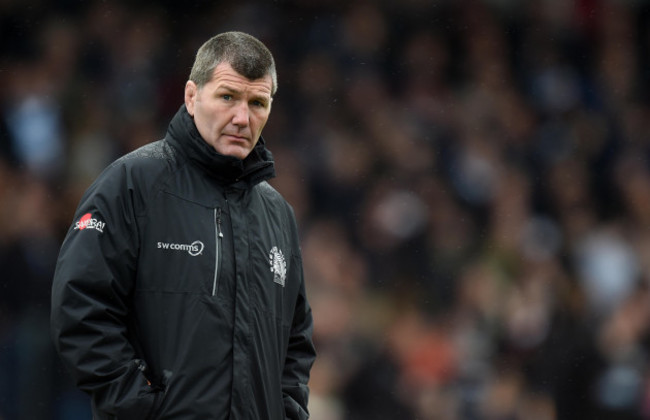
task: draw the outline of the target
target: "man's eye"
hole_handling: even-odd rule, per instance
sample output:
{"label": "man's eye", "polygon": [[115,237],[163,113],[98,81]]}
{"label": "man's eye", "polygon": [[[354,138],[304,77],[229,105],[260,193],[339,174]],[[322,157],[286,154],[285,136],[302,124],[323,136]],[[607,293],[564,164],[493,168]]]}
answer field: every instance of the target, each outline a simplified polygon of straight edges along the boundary
{"label": "man's eye", "polygon": [[232,99],[232,95],[227,94],[223,94],[225,95],[222,95],[222,99],[227,100],[225,101],[230,101]]}
{"label": "man's eye", "polygon": [[264,108],[265,107],[265,103],[261,101],[255,100],[252,103],[252,105],[256,107],[260,107]]}

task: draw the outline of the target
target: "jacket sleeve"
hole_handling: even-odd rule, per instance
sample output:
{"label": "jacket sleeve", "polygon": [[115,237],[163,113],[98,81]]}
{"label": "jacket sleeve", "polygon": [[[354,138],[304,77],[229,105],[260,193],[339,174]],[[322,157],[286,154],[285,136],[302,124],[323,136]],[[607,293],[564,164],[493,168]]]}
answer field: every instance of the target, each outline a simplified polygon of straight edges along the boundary
{"label": "jacket sleeve", "polygon": [[129,339],[130,296],[133,288],[139,245],[133,199],[133,189],[126,169],[120,165],[113,165],[104,172],[83,196],[73,222],[61,247],[52,285],[51,332],[56,349],[80,389],[90,394],[96,418],[119,419],[146,418],[152,410],[159,393],[157,389],[151,386],[145,375],[146,363],[138,359],[134,346]]}
{"label": "jacket sleeve", "polygon": [[[306,295],[302,263],[302,259],[300,255],[293,257],[295,261],[294,269],[299,270],[301,282],[294,313],[282,378],[282,388],[286,418],[293,420],[304,420],[309,418],[308,406],[309,391],[308,384],[310,371],[315,359],[316,354],[312,339],[313,327],[312,313]],[[295,233],[295,219],[293,219],[294,231]],[[295,242],[298,243],[297,235]]]}

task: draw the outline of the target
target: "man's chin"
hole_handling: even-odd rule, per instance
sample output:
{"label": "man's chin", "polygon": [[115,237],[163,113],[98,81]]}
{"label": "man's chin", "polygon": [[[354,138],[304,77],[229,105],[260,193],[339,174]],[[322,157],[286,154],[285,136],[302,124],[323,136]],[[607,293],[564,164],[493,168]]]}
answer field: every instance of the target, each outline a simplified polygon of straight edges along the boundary
{"label": "man's chin", "polygon": [[221,155],[227,156],[234,157],[240,160],[244,159],[250,154],[250,150],[246,148],[242,147],[229,147],[220,151],[220,150],[216,149],[218,153],[223,154]]}

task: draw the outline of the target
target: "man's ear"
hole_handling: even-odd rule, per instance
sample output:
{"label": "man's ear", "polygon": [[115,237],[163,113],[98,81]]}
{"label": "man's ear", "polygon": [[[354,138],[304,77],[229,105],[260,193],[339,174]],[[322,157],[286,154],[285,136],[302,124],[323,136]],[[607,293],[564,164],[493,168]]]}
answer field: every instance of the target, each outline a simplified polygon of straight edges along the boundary
{"label": "man's ear", "polygon": [[184,96],[184,101],[188,112],[192,117],[194,114],[194,104],[196,100],[198,93],[198,86],[192,81],[190,80],[186,82]]}

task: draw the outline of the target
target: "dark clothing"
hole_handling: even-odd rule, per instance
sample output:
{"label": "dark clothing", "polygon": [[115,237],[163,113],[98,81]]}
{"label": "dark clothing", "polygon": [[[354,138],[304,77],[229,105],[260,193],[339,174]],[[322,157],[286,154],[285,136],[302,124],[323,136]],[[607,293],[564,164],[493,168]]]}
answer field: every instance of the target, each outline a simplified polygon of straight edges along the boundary
{"label": "dark clothing", "polygon": [[52,301],[52,332],[58,350],[80,388],[91,394],[96,419],[308,419],[307,408],[309,371],[316,355],[312,343],[312,318],[305,292],[299,243],[294,213],[282,196],[265,181],[274,175],[273,160],[262,139],[244,161],[218,154],[200,136],[184,105],[172,120],[165,139],[149,144],[119,159],[104,171],[84,195],[61,250],[54,278]]}

